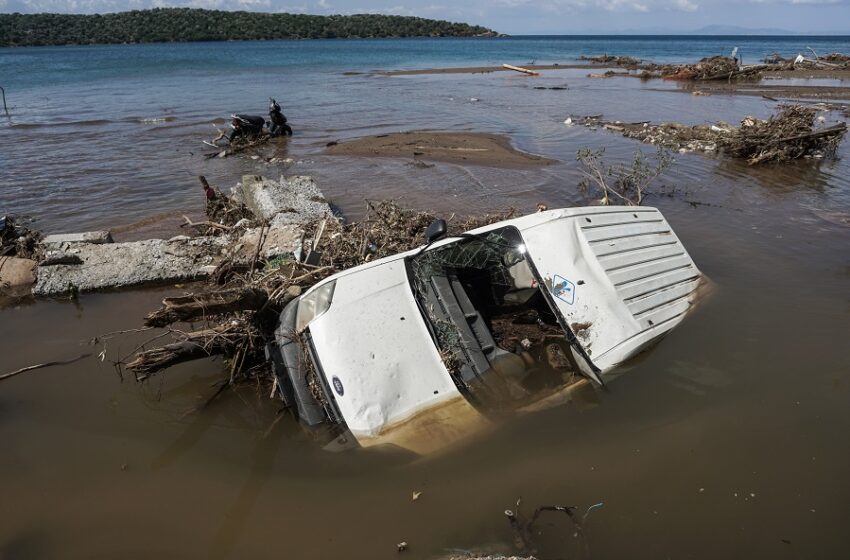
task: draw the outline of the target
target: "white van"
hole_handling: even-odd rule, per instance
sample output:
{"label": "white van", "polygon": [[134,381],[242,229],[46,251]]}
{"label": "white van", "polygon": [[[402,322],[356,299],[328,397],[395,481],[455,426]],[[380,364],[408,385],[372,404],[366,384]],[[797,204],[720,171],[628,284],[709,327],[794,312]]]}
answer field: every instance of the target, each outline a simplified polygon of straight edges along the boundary
{"label": "white van", "polygon": [[497,415],[542,408],[556,402],[579,382],[603,384],[612,370],[669,332],[691,310],[702,275],[658,209],[643,207],[586,207],[545,211],[489,225],[454,237],[446,237],[445,222],[437,221],[428,228],[426,246],[349,269],[322,280],[284,309],[270,352],[281,397],[308,428],[334,434],[336,446],[392,444],[420,453],[432,452],[477,431]]}

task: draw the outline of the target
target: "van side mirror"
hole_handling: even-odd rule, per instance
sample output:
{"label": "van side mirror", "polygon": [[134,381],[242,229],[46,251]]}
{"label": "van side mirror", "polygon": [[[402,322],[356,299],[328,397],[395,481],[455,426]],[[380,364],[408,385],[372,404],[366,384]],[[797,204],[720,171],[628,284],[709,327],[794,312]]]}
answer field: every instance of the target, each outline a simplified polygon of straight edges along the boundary
{"label": "van side mirror", "polygon": [[431,243],[447,235],[447,224],[445,220],[441,219],[436,219],[425,229],[425,238],[427,243]]}

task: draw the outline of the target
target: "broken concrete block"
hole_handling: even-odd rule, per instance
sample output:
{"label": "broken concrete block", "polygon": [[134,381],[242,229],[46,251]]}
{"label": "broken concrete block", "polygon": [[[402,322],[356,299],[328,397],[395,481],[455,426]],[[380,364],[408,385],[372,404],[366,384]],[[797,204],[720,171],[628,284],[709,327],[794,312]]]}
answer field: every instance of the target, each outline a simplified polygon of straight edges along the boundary
{"label": "broken concrete block", "polygon": [[331,209],[312,177],[304,176],[283,177],[277,181],[254,175],[244,175],[241,190],[245,205],[258,217],[267,220],[274,220],[276,225],[293,224],[302,224],[331,214]]}
{"label": "broken concrete block", "polygon": [[110,231],[91,231],[91,232],[57,234],[46,235],[41,244],[50,245],[55,245],[65,243],[87,243],[98,244],[113,243]]}
{"label": "broken concrete block", "polygon": [[0,288],[14,288],[27,287],[32,284],[35,280],[34,270],[36,266],[36,262],[30,259],[14,257],[0,257]]}
{"label": "broken concrete block", "polygon": [[231,240],[226,236],[193,238],[186,240],[161,240],[157,239],[123,243],[91,244],[76,244],[66,250],[80,259],[82,264],[60,264],[39,268],[33,293],[37,295],[61,295],[74,288],[80,292],[111,288],[117,288],[202,278],[208,276],[210,268],[221,262],[223,249]]}
{"label": "broken concrete block", "polygon": [[[290,254],[301,245],[302,229],[294,224],[277,226],[273,225],[267,229],[263,241],[263,245],[260,250],[260,256],[269,260],[277,256]],[[234,247],[235,252],[232,256],[237,260],[250,260],[256,254],[261,228],[252,228],[245,231]]]}

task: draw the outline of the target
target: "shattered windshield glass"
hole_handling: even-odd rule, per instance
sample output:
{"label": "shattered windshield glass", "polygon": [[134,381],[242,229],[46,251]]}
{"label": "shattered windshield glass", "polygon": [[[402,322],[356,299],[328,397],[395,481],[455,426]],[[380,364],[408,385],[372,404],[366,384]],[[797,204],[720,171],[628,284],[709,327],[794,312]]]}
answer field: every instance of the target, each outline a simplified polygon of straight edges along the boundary
{"label": "shattered windshield glass", "polygon": [[539,287],[520,233],[512,226],[477,235],[465,234],[456,241],[420,253],[409,260],[415,294],[446,366],[461,390],[476,404],[499,408],[532,402],[549,390],[562,387],[574,379],[568,343],[555,315]]}

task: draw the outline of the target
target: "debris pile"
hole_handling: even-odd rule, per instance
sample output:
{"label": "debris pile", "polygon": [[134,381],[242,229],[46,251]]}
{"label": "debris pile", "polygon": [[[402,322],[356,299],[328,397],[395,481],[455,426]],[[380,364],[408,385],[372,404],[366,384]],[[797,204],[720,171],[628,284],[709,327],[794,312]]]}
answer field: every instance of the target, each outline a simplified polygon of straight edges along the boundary
{"label": "debris pile", "polygon": [[[341,270],[421,246],[425,229],[436,218],[428,213],[407,209],[391,201],[367,202],[367,215],[359,222],[345,223],[336,216],[327,216],[304,225],[299,246],[287,254],[268,259],[257,253],[247,266],[224,276],[217,275],[213,282],[195,293],[165,299],[160,308],[147,316],[145,323],[148,327],[167,327],[176,323],[202,323],[201,329],[171,328],[173,342],[160,347],[140,351],[127,366],[140,380],[175,364],[213,355],[224,355],[229,361],[231,374],[228,383],[245,381],[270,384],[274,381],[264,355],[264,345],[272,339],[279,315],[285,305],[317,282]],[[449,219],[451,232],[459,232],[509,218],[513,211],[466,218]]]}
{"label": "debris pile", "polygon": [[[778,52],[764,58],[761,64],[742,65],[740,58],[721,56],[706,57],[695,63],[663,64],[642,61],[631,57],[607,55],[591,56],[582,56],[580,59],[602,65],[623,67],[633,71],[640,70],[639,74],[626,73],[622,75],[633,75],[645,79],[660,78],[684,81],[714,81],[723,80],[730,81],[759,80],[764,72],[803,70],[843,70],[850,69],[850,55],[836,52],[821,56],[814,53],[814,58],[799,55],[790,59],[782,57]],[[590,77],[608,77],[615,74],[591,74]]]}
{"label": "debris pile", "polygon": [[0,296],[25,296],[35,279],[36,260],[40,258],[42,252],[38,243],[42,237],[41,233],[30,229],[26,224],[26,220],[9,216],[1,216],[0,221]]}
{"label": "debris pile", "polygon": [[780,107],[780,112],[766,120],[762,120],[748,117],[743,120],[740,127],[723,136],[720,144],[724,152],[734,157],[746,159],[751,164],[773,161],[785,161],[807,157],[834,157],[835,151],[846,132],[846,122],[830,127],[818,129],[814,127],[817,109],[795,105]]}
{"label": "debris pile", "polygon": [[732,127],[723,123],[717,126],[703,125],[691,126],[673,122],[654,124],[647,122],[626,123],[617,121],[609,122],[602,120],[601,116],[591,116],[578,119],[574,121],[590,128],[601,128],[615,132],[621,133],[624,137],[638,140],[642,142],[655,145],[682,153],[697,151],[702,152],[714,152],[718,146],[718,139],[723,132],[731,131]]}
{"label": "debris pile", "polygon": [[13,216],[0,216],[0,257],[15,257],[31,259],[37,256],[39,242],[43,237],[41,233],[30,228],[26,219]]}
{"label": "debris pile", "polygon": [[725,80],[756,79],[760,78],[759,66],[742,67],[735,58],[719,56],[705,57],[695,64],[686,64],[668,65],[661,67],[660,74],[664,79],[675,80],[707,81],[714,80]]}
{"label": "debris pile", "polygon": [[827,70],[846,69],[850,68],[850,55],[838,52],[834,52],[823,56],[805,57],[801,54],[791,59],[783,57],[777,53],[768,56],[763,59],[764,65],[759,69],[766,71],[788,71],[797,69],[818,70]]}
{"label": "debris pile", "polygon": [[605,54],[604,55],[592,56],[581,56],[579,59],[599,64],[604,64],[613,65],[621,67],[637,68],[641,64],[641,60],[632,57],[624,56],[616,56]]}
{"label": "debris pile", "polygon": [[225,147],[220,147],[216,145],[217,139],[212,142],[206,143],[212,147],[218,148],[218,151],[207,153],[204,157],[207,159],[217,158],[222,158],[244,152],[263,145],[269,142],[273,137],[267,133],[262,133],[255,136],[248,137],[248,136],[237,138],[232,141]]}
{"label": "debris pile", "polygon": [[693,126],[675,123],[652,124],[648,122],[628,123],[602,121],[601,116],[583,117],[575,121],[591,128],[599,127],[620,133],[625,137],[660,146],[680,152],[721,152],[735,158],[747,159],[750,164],[787,161],[802,158],[827,158],[834,157],[836,149],[846,133],[847,125],[843,122],[827,127],[815,127],[818,108],[797,105],[780,106],[780,112],[766,120],[749,117],[743,119],[740,126],[736,127],[722,122],[715,125],[697,125]]}
{"label": "debris pile", "polygon": [[850,66],[850,55],[842,53],[834,52],[836,53],[831,53],[822,57],[819,57],[818,61],[824,61],[828,63],[838,64],[844,67]]}
{"label": "debris pile", "polygon": [[[252,261],[288,254],[298,245],[302,233],[300,225],[294,222],[292,216],[299,216],[306,222],[320,215],[331,214],[330,206],[309,199],[307,193],[318,192],[310,177],[283,177],[278,181],[247,174],[239,186],[240,198],[227,196],[211,188],[205,188],[210,220],[196,223],[187,218],[184,225],[189,235],[180,235],[167,239],[153,239],[115,243],[106,232],[49,236],[41,245],[46,257],[39,263],[33,294],[41,296],[59,296],[88,291],[213,278],[223,283],[230,275],[250,270]],[[253,218],[254,214],[246,209],[249,203],[255,206],[271,197],[287,203],[274,220],[261,216]]]}

